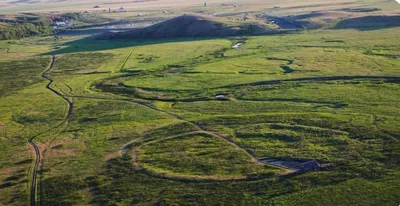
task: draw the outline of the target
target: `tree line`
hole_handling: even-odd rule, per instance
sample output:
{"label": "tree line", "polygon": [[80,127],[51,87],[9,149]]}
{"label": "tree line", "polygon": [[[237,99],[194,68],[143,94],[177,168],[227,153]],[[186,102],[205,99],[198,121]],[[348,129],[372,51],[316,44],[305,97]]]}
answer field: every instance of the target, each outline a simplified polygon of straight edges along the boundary
{"label": "tree line", "polygon": [[0,25],[0,40],[11,40],[18,39],[26,37],[41,35],[47,35],[52,33],[53,31],[52,25],[54,21],[58,21],[78,19],[80,14],[76,13],[67,13],[58,16],[48,17],[44,16],[24,17],[19,17],[15,20],[10,20],[0,19],[0,22],[4,22],[6,24],[3,26]]}

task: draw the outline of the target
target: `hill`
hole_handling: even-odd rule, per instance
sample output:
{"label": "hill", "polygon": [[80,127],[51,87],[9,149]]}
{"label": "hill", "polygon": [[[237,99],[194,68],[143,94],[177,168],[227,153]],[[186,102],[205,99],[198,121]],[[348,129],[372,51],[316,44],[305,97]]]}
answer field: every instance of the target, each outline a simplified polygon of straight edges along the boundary
{"label": "hill", "polygon": [[270,30],[267,26],[255,23],[240,23],[232,21],[223,21],[226,19],[220,18],[215,18],[192,15],[184,15],[147,27],[134,29],[124,32],[119,32],[115,33],[109,32],[98,36],[98,39],[132,38],[166,38],[189,37],[215,37],[228,36],[251,35],[257,35],[266,33]]}

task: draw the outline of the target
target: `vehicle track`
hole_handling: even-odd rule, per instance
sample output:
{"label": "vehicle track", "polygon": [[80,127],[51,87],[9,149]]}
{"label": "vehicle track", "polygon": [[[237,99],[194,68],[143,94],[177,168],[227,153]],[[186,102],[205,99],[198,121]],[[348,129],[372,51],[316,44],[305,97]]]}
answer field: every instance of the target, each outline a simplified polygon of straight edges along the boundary
{"label": "vehicle track", "polygon": [[312,193],[316,186],[312,183],[311,186],[312,187],[310,187],[305,190],[303,190],[303,192],[300,196],[299,198],[295,198],[291,200],[294,201],[290,203],[289,201],[289,205],[291,206],[294,206],[299,205],[300,201],[298,200],[304,200],[308,194]]}
{"label": "vehicle track", "polygon": [[[153,110],[163,113],[175,118],[191,124],[191,125],[195,126],[198,131],[197,132],[205,133],[215,137],[220,138],[233,145],[237,148],[243,151],[251,157],[254,162],[262,164],[266,164],[264,162],[260,161],[254,153],[250,150],[242,147],[232,140],[224,137],[212,132],[204,130],[200,125],[185,119],[176,114],[171,113],[167,111],[161,110],[145,102],[148,99],[141,99],[137,100],[129,99],[116,99],[100,98],[84,96],[75,96],[79,98],[84,98],[105,100],[109,100],[124,101],[133,103],[141,105]],[[400,77],[378,76],[330,76],[326,77],[314,77],[293,79],[281,80],[277,80],[263,81],[244,84],[228,85],[229,86],[219,87],[220,88],[226,88],[246,86],[273,85],[280,84],[285,82],[308,81],[322,81],[343,80],[366,79],[383,79],[386,81],[396,83],[400,82]],[[123,146],[120,150],[122,155],[125,152],[128,146],[137,141],[135,140],[128,143]]]}
{"label": "vehicle track", "polygon": [[[204,133],[221,139],[234,146],[238,149],[241,150],[247,154],[254,162],[262,164],[265,164],[257,158],[255,154],[249,150],[242,147],[232,140],[226,138],[213,132],[207,131],[204,129],[198,124],[194,122],[187,120],[180,116],[163,110],[161,110],[155,107],[145,103],[137,100],[127,99],[109,99],[100,97],[78,96],[72,96],[70,97],[78,98],[95,99],[100,100],[119,101],[123,101],[141,105],[155,111],[163,113],[170,116],[174,118],[190,124],[194,126],[198,131],[196,132]],[[130,143],[126,143],[120,150],[120,151],[124,151],[129,144]]]}
{"label": "vehicle track", "polygon": [[122,71],[126,64],[133,54],[136,49],[136,47],[133,47],[132,51],[130,53],[123,61],[123,62],[119,68],[121,72]]}
{"label": "vehicle track", "polygon": [[32,181],[30,189],[30,205],[32,206],[36,206],[36,197],[37,179],[38,169],[41,158],[40,151],[38,147],[33,141],[35,137],[33,137],[29,139],[28,142],[32,147],[34,149],[35,155],[35,160],[33,168],[32,179]]}
{"label": "vehicle track", "polygon": [[30,188],[30,205],[32,206],[36,206],[37,204],[37,197],[38,195],[37,190],[38,186],[38,182],[37,178],[40,164],[42,160],[41,157],[41,153],[39,147],[34,143],[34,139],[39,136],[59,127],[67,122],[70,118],[72,114],[73,108],[73,104],[71,100],[70,100],[64,95],[51,87],[52,83],[55,81],[46,74],[54,68],[56,58],[53,54],[50,66],[44,71],[41,73],[41,77],[49,81],[50,82],[46,85],[46,89],[50,90],[51,92],[60,97],[66,102],[68,103],[68,107],[65,118],[64,118],[62,122],[51,128],[30,138],[29,137],[28,143],[31,145],[35,152],[35,160],[33,168],[32,177],[32,182]]}
{"label": "vehicle track", "polygon": [[[202,177],[194,177],[189,175],[165,176],[162,174],[155,173],[140,166],[140,163],[137,157],[140,152],[138,150],[133,161],[137,164],[136,168],[145,174],[154,176],[160,178],[177,181],[194,181],[198,182],[200,181],[204,182],[217,181],[247,181],[256,180],[264,177],[254,177],[250,178],[246,176],[234,176],[225,178],[209,176],[201,178]],[[209,135],[216,138],[220,138],[227,142],[231,145],[235,147],[239,150],[244,150],[244,149],[220,136],[217,135],[211,132],[206,131],[202,130],[197,130],[199,131],[194,131],[166,137],[160,138],[162,139],[157,139],[140,144],[137,148],[136,146],[135,149],[140,149],[141,147],[163,141],[185,136],[199,134],[204,134]],[[139,142],[146,137],[142,136],[129,142],[123,145],[120,150],[120,155],[122,156],[126,154],[129,146],[135,143]],[[281,167],[277,167],[274,165],[270,165],[277,168],[284,169]],[[258,163],[260,161],[256,158],[255,158]],[[252,155],[248,153],[249,157]],[[264,164],[266,163],[261,163]]]}
{"label": "vehicle track", "polygon": [[48,80],[50,82],[46,85],[46,89],[50,90],[52,92],[56,95],[63,99],[64,101],[68,103],[68,108],[66,116],[62,123],[60,125],[68,121],[72,114],[73,109],[73,105],[72,101],[68,99],[65,95],[58,91],[50,87],[53,83],[55,81],[45,74],[47,73],[52,69],[53,69],[55,63],[56,57],[55,55],[52,55],[52,62],[49,68],[43,72],[42,71],[41,77]]}

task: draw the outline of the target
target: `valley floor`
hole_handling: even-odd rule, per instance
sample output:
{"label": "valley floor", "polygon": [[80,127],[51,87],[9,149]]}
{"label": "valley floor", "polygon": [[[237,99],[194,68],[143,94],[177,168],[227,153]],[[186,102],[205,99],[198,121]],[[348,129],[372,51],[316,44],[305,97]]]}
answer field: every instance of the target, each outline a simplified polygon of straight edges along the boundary
{"label": "valley floor", "polygon": [[[400,61],[399,28],[367,30],[319,30],[299,32],[291,34],[238,38],[175,39],[128,41],[120,40],[104,41],[76,36],[59,38],[43,37],[0,42],[0,187],[0,205],[27,205],[30,201],[40,205],[218,205],[223,202],[227,205],[350,205],[397,205],[400,199]],[[32,145],[40,151],[34,156]]]}

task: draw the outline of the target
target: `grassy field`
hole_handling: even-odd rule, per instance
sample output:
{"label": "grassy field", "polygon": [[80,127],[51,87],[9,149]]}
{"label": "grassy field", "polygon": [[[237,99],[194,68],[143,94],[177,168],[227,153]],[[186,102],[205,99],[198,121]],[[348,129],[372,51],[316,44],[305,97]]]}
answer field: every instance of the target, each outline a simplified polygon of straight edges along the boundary
{"label": "grassy field", "polygon": [[[374,2],[378,8],[394,10],[393,5],[397,5],[395,1],[375,1],[365,0],[361,1],[349,0],[341,0],[333,2],[325,0],[308,0],[300,2],[292,0],[286,0],[277,2],[272,0],[265,0],[261,1],[251,0],[234,0],[227,3],[221,0],[215,0],[207,1],[208,7],[204,8],[204,1],[194,0],[185,1],[181,0],[173,0],[146,1],[134,2],[136,1],[119,2],[114,2],[106,0],[97,0],[96,2],[71,0],[72,1],[59,2],[53,5],[52,1],[28,1],[16,3],[11,0],[1,0],[0,3],[3,6],[0,12],[4,13],[25,12],[39,11],[44,12],[59,11],[57,12],[72,11],[101,11],[110,8],[115,11],[122,6],[128,10],[128,12],[138,12],[154,13],[154,11],[162,11],[164,8],[172,13],[184,10],[193,11],[200,11],[212,13],[218,12],[229,13],[233,13],[241,11],[251,11],[263,9],[271,9],[275,7],[281,7],[283,11],[278,11],[278,13],[290,11],[297,12],[306,12],[317,11],[340,8],[343,3],[351,7],[369,8]],[[222,2],[229,6],[221,6]],[[228,5],[236,5],[239,7],[231,7]],[[101,8],[92,8],[97,5]],[[110,14],[110,16],[115,16],[115,14]],[[126,16],[130,14],[125,14]]]}
{"label": "grassy field", "polygon": [[[36,37],[0,42],[0,205],[28,205],[35,155],[27,140],[33,137],[41,153],[37,202],[44,205],[322,205],[397,205],[400,200],[400,62],[399,27],[379,25],[368,29],[341,27],[326,29],[295,31],[273,35],[231,38],[190,38],[147,40],[97,40],[86,36]],[[222,8],[219,1],[210,1],[208,7],[192,7],[205,2],[185,1],[154,1],[130,3],[139,12],[145,11],[157,13],[159,9],[169,9],[171,16],[178,14],[178,4],[191,12],[218,12],[228,17],[239,15],[241,11],[255,12],[261,9],[278,14],[298,13],[309,14],[314,11],[343,9],[343,4],[350,8],[380,8],[369,15],[392,14],[394,2],[381,2],[344,0],[333,3],[311,0],[300,3],[288,0],[280,2],[281,9],[270,10],[276,5],[270,1],[233,2],[239,6]],[[316,160],[320,165],[320,170],[296,173],[294,169],[264,162],[270,159],[289,161]],[[54,10],[48,2],[21,4],[28,11],[36,7],[48,11]],[[93,3],[67,1],[61,10],[73,10]],[[0,12],[13,12],[17,7],[0,0],[8,6],[0,8]],[[42,74],[50,68],[45,74],[54,81],[50,84]],[[237,43],[243,43],[238,49],[231,48]],[[110,18],[119,18],[118,14],[108,14]],[[351,15],[361,16],[360,11],[356,10]],[[128,11],[127,18],[135,15]],[[51,55],[55,55],[53,68]]]}

